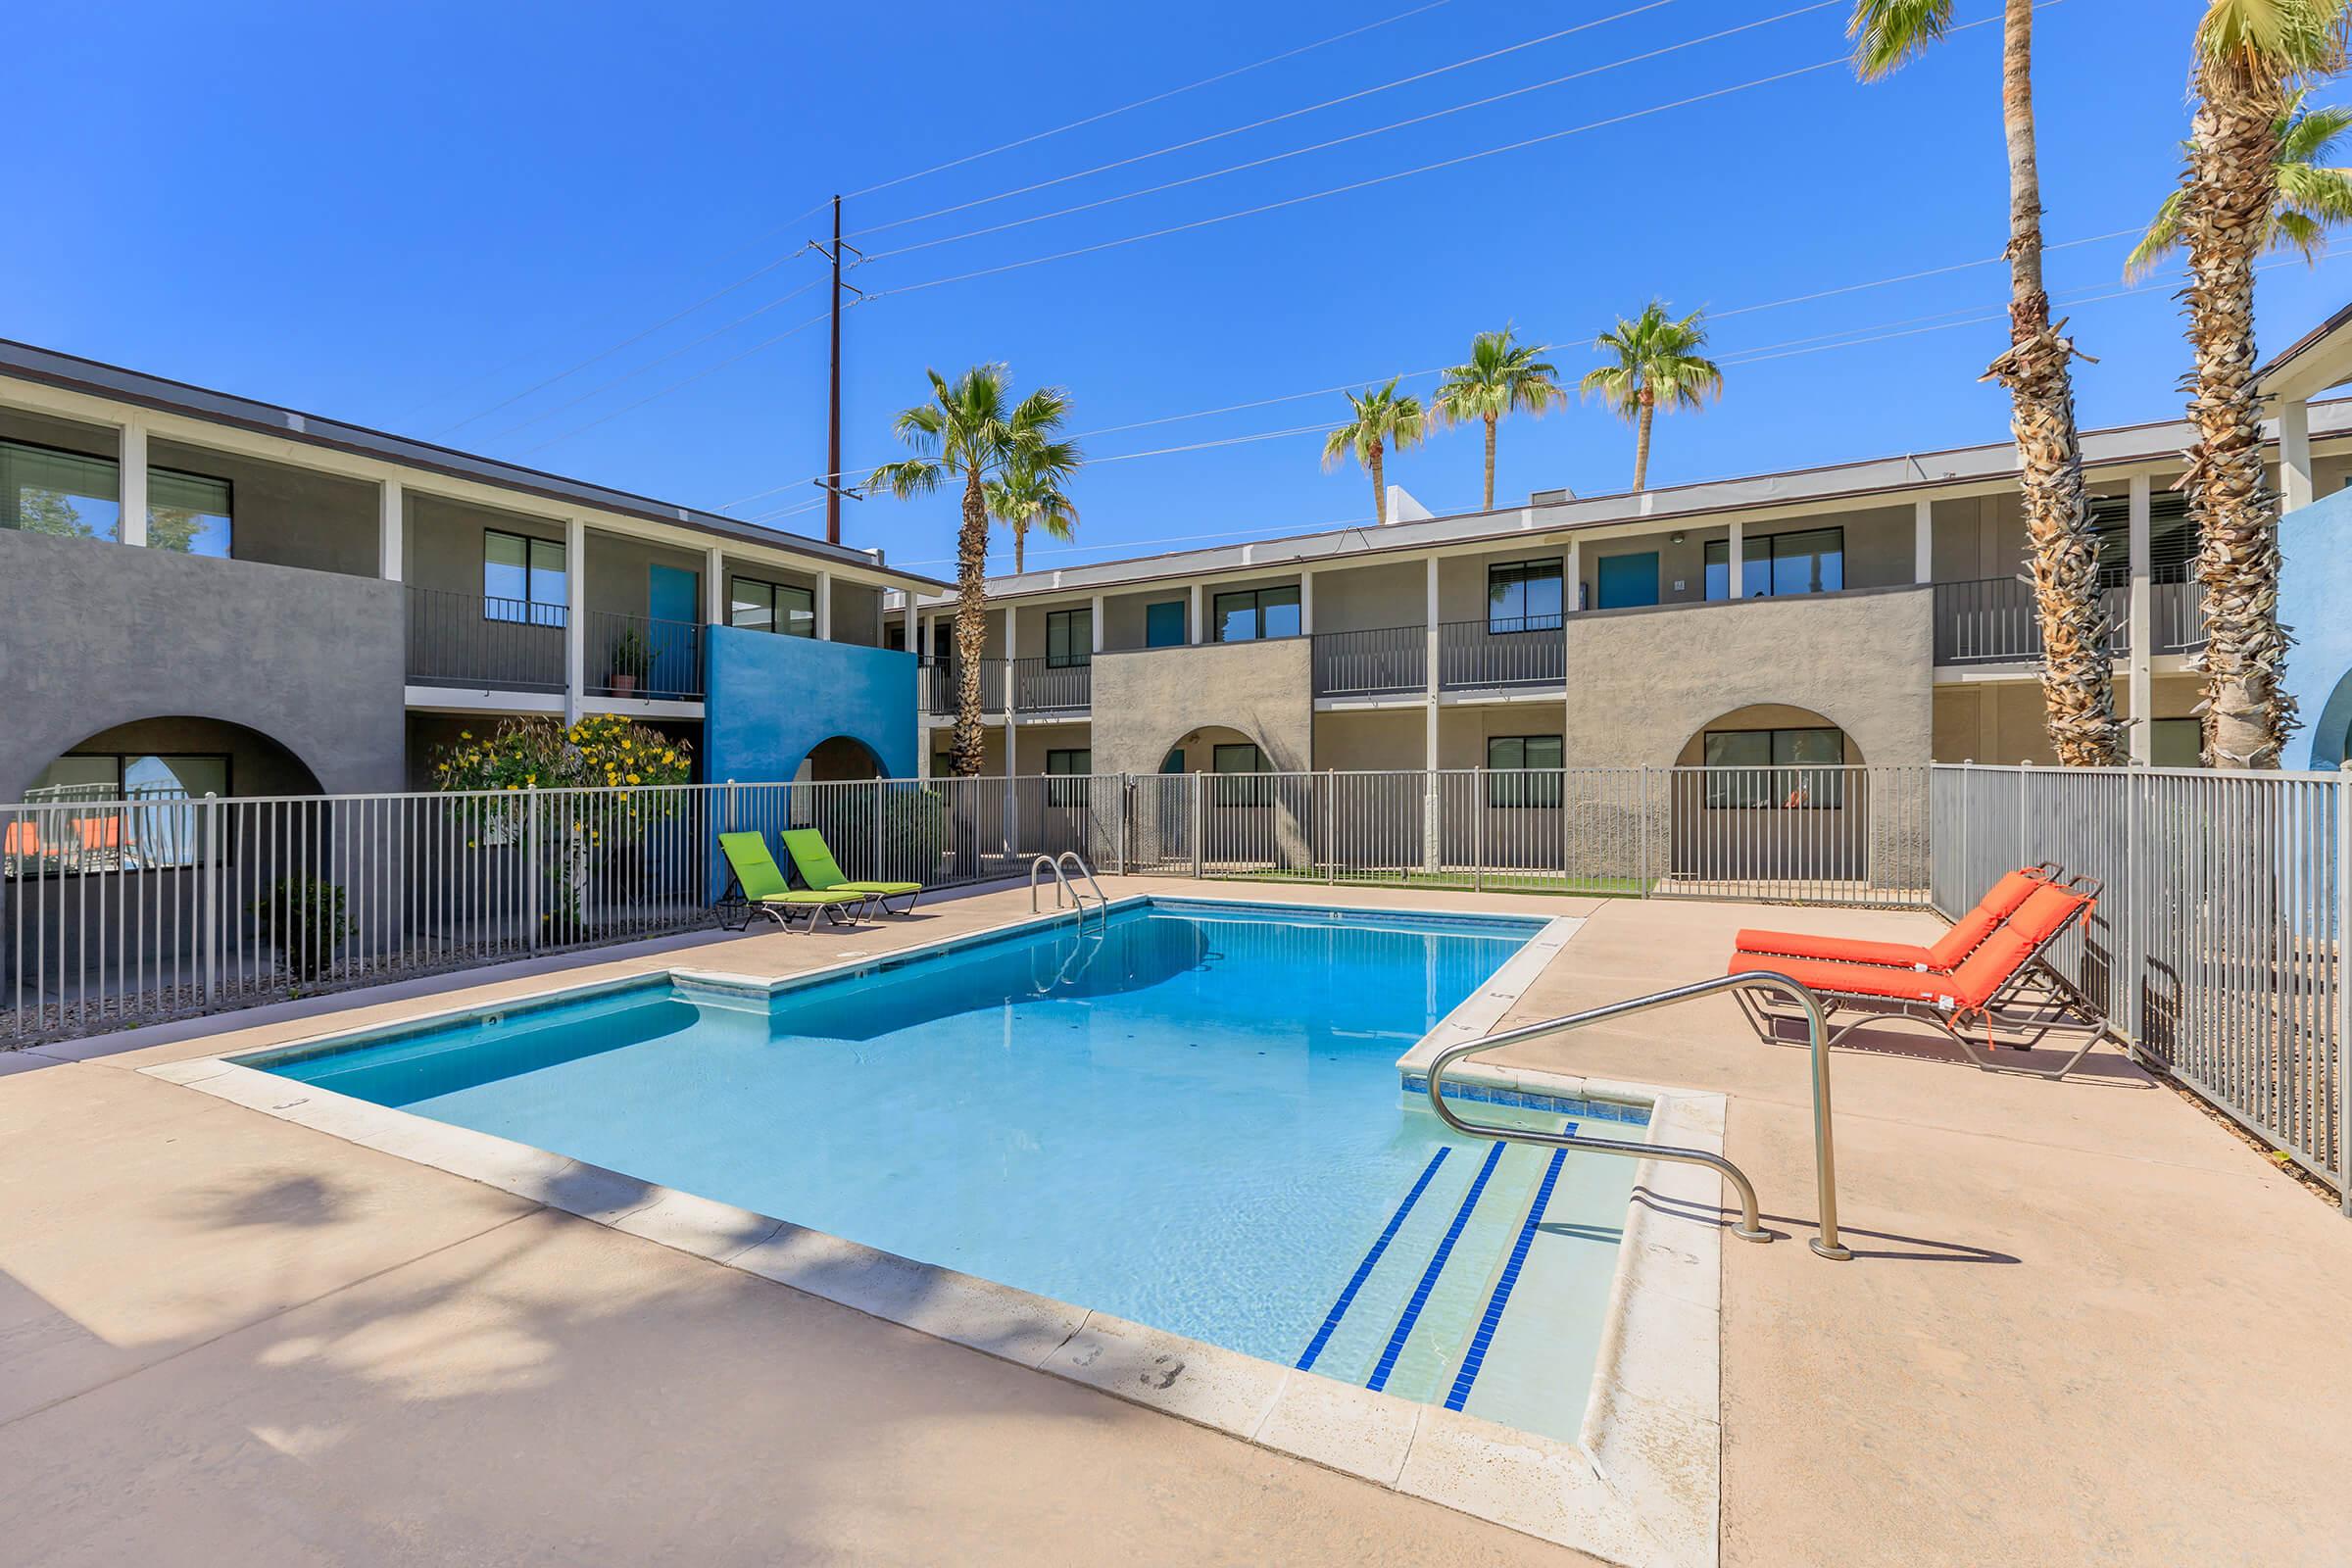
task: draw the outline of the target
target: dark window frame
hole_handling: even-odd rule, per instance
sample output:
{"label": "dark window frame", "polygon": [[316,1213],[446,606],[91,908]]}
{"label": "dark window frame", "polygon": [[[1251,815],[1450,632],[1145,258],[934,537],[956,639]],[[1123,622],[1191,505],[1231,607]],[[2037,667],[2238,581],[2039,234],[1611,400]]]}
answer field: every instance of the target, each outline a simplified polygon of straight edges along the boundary
{"label": "dark window frame", "polygon": [[[1844,805],[1844,772],[1847,742],[1843,730],[1828,724],[1706,729],[1701,735],[1702,802],[1707,809],[1842,809]],[[1710,764],[1705,761],[1707,743],[1719,737],[1766,737],[1766,757],[1777,758],[1781,736],[1830,735],[1838,737],[1838,763],[1767,760],[1762,763]],[[1781,773],[1791,774],[1789,790],[1782,790]],[[1803,776],[1826,773],[1826,780]]]}
{"label": "dark window frame", "polygon": [[[815,592],[812,588],[729,571],[727,587],[728,627],[816,640]],[[765,627],[740,625],[735,618],[737,598],[736,587],[739,582],[765,591],[769,619]],[[804,633],[788,630],[781,598],[787,592],[807,597],[808,631]]]}
{"label": "dark window frame", "polygon": [[[1563,803],[1564,736],[1557,733],[1486,737],[1487,771],[1486,806],[1494,808],[1559,808]],[[1530,743],[1547,743],[1558,760],[1551,763],[1531,763],[1526,760]],[[1496,746],[1517,745],[1521,759],[1516,762],[1496,762]]]}
{"label": "dark window frame", "polygon": [[[1212,743],[1209,772],[1217,781],[1213,803],[1219,807],[1263,808],[1274,804],[1271,788],[1263,783],[1243,782],[1270,772],[1263,749],[1256,742]],[[1224,754],[1242,751],[1251,753],[1256,765],[1245,771],[1227,771],[1217,764]]]}
{"label": "dark window frame", "polygon": [[[1742,592],[1741,598],[1791,598],[1844,591],[1845,541],[1843,524],[1825,524],[1742,539],[1742,575],[1760,563],[1764,567],[1763,587]],[[1838,564],[1838,585],[1835,588],[1811,588],[1782,593],[1775,588],[1773,567],[1781,558],[1777,548],[1780,541],[1822,534],[1834,534],[1838,541],[1835,553]],[[1730,602],[1730,542],[1728,538],[1701,543],[1701,598],[1709,603]],[[1713,593],[1707,572],[1718,564],[1724,568],[1726,592],[1720,597]],[[1816,556],[1824,554],[1818,550],[1804,553]],[[1794,553],[1787,559],[1799,559]]]}
{"label": "dark window frame", "polygon": [[[130,752],[75,750],[61,754],[57,760],[106,760],[114,764],[115,779],[108,804],[129,800],[140,814],[132,822],[153,827],[160,813],[175,811],[176,835],[187,844],[199,830],[191,808],[206,798],[192,794],[180,800],[151,799],[143,806],[125,793],[129,787],[123,782],[130,760],[143,758],[219,762],[222,781],[217,797],[223,800],[233,797],[234,761],[232,754],[204,752]],[[169,861],[128,867],[102,856],[97,863],[88,862],[86,847],[79,856],[62,853],[49,858],[47,836],[77,803],[59,802],[49,808],[26,813],[28,823],[42,839],[44,855],[28,867],[18,854],[5,854],[5,875],[11,881],[26,877],[118,874],[123,870],[166,871],[191,868],[208,862],[192,848],[184,848]],[[210,864],[230,864],[230,837],[237,823],[233,815],[220,819],[220,830]],[[118,826],[116,836],[118,847],[133,837]],[[75,824],[93,818],[75,814]],[[58,831],[61,842],[68,835]]]}
{"label": "dark window frame", "polygon": [[[1565,557],[1559,558],[1535,558],[1504,563],[1491,563],[1488,567],[1488,630],[1490,635],[1531,631],[1556,630],[1562,626],[1566,605]],[[1498,614],[1498,588],[1507,588],[1515,583],[1523,589],[1529,584],[1547,580],[1556,586],[1562,610],[1547,613]],[[1497,574],[1518,574],[1498,584]]]}
{"label": "dark window frame", "polygon": [[[1303,626],[1303,595],[1298,584],[1276,585],[1212,594],[1209,612],[1210,625],[1217,643],[1286,640],[1298,636],[1298,632],[1271,635],[1266,630],[1266,611],[1265,596],[1288,594],[1288,602],[1278,602],[1274,608],[1288,608],[1298,612]],[[1254,630],[1248,637],[1230,638],[1226,635],[1226,612],[1222,607],[1229,601],[1244,600],[1250,600],[1250,615]]]}
{"label": "dark window frame", "polygon": [[[1045,665],[1049,668],[1084,667],[1091,664],[1093,632],[1093,614],[1091,607],[1070,608],[1047,612]],[[1054,634],[1057,620],[1062,624],[1064,648],[1062,656],[1057,659],[1054,652]],[[1083,618],[1084,634],[1075,650],[1071,646],[1071,633],[1079,624],[1073,617]]]}
{"label": "dark window frame", "polygon": [[[568,622],[568,569],[570,565],[567,542],[487,527],[482,530],[482,613],[485,621],[563,629]],[[523,596],[518,599],[489,593],[488,575],[494,564],[489,558],[492,539],[512,540],[522,546]],[[564,553],[565,569],[559,577],[565,582],[565,598],[560,602],[540,602],[533,593],[533,582],[540,569],[533,564],[534,546],[550,546]],[[501,613],[494,606],[521,606],[520,613]]]}
{"label": "dark window frame", "polygon": [[[0,447],[12,446],[30,452],[52,455],[111,466],[116,474],[118,494],[113,503],[117,507],[116,531],[110,542],[121,543],[123,507],[121,498],[122,466],[120,456],[95,453],[14,436],[0,436]],[[220,486],[227,494],[227,510],[222,514],[229,525],[228,547],[220,559],[234,559],[236,482],[227,477],[151,464],[147,470],[151,477],[158,474]],[[151,495],[149,501],[149,524],[152,529],[154,502]]]}
{"label": "dark window frame", "polygon": [[[1057,778],[1092,777],[1091,746],[1080,748],[1049,748],[1046,754],[1044,772],[1047,778],[1046,792],[1047,806],[1058,808],[1085,807],[1088,803],[1088,794],[1054,782]],[[1067,765],[1067,759],[1085,759],[1085,765],[1074,767]]]}

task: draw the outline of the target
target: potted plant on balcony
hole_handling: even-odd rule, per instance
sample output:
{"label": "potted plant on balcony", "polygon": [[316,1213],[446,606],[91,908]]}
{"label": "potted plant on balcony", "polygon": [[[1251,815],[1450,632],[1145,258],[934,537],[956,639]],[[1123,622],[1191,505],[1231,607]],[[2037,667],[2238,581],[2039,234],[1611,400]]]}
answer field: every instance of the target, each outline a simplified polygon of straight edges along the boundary
{"label": "potted plant on balcony", "polygon": [[634,627],[624,630],[612,645],[610,662],[609,685],[612,695],[621,697],[634,695],[645,681],[653,661],[652,647]]}

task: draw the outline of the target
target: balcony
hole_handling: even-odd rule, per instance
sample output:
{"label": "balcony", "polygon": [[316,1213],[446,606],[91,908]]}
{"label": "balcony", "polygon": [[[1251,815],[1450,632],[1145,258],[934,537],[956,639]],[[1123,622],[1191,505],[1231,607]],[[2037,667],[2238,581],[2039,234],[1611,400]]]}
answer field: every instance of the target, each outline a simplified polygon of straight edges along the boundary
{"label": "balcony", "polygon": [[[1041,657],[1016,660],[992,659],[979,662],[982,711],[994,714],[1010,710],[1019,716],[1085,713],[1091,710],[1091,664],[1055,664]],[[925,662],[920,668],[920,703],[925,714],[954,714],[958,697],[957,669],[951,662]]]}
{"label": "balcony", "polygon": [[[2040,632],[2031,584],[2013,577],[1934,584],[1935,662],[1939,665],[1967,665],[2034,662],[2041,656]],[[2181,655],[2193,652],[2204,643],[2200,586],[2175,570],[2170,577],[2150,584],[2150,633],[2153,655]],[[2129,655],[2131,595],[2128,583],[2102,589],[2102,607],[2109,622],[2111,656],[2121,658]]]}
{"label": "balcony", "polygon": [[561,694],[566,690],[564,607],[412,586],[408,588],[407,680],[415,685]]}
{"label": "balcony", "polygon": [[[1565,681],[1565,636],[1560,616],[1506,622],[1480,620],[1442,623],[1437,629],[1439,688],[1445,692],[1560,687]],[[1364,699],[1418,696],[1427,690],[1428,629],[1420,625],[1314,635],[1315,695],[1319,698]]]}
{"label": "balcony", "polygon": [[612,612],[588,611],[583,621],[584,691],[594,696],[677,701],[702,701],[704,694],[702,648],[703,629],[700,624]]}

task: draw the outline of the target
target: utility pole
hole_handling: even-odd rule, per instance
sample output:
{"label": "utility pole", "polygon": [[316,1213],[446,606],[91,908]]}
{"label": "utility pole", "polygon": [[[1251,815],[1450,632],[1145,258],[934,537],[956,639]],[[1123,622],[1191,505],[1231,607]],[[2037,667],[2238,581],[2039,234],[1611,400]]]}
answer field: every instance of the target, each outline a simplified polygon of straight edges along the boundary
{"label": "utility pole", "polygon": [[[826,493],[826,542],[839,545],[841,538],[841,500],[845,493],[855,496],[857,492],[845,485],[841,467],[841,393],[843,295],[845,287],[861,298],[862,291],[843,282],[842,198],[837,194],[832,200],[833,230],[830,248],[820,244],[813,247],[828,256],[832,270],[827,470],[820,482]],[[862,261],[863,252],[848,246]]]}

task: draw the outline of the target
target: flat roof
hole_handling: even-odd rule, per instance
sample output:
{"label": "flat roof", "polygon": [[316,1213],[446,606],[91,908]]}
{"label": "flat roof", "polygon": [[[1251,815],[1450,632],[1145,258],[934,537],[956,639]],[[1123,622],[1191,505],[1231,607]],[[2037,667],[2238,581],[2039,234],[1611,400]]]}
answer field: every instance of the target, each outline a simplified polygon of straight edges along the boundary
{"label": "flat roof", "polygon": [[[1882,457],[1841,464],[1582,498],[1541,491],[1525,505],[1378,525],[1371,522],[1209,548],[1158,553],[990,578],[992,600],[1099,589],[1158,579],[1293,567],[1326,561],[1635,523],[1684,521],[1794,503],[1847,501],[1999,480],[2019,471],[2014,442],[2000,442]],[[2093,469],[2179,456],[2194,438],[2187,420],[2176,419],[2088,430],[2081,437],[2085,467]],[[2311,404],[2312,438],[2352,434],[2352,397]],[[918,601],[925,606],[948,601],[945,595]]]}
{"label": "flat roof", "polygon": [[559,501],[573,502],[608,512],[680,526],[738,543],[796,554],[822,563],[858,567],[924,588],[947,588],[943,580],[889,566],[876,553],[835,544],[430,443],[11,340],[0,339],[0,374],[242,427]]}

